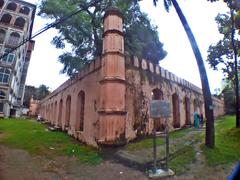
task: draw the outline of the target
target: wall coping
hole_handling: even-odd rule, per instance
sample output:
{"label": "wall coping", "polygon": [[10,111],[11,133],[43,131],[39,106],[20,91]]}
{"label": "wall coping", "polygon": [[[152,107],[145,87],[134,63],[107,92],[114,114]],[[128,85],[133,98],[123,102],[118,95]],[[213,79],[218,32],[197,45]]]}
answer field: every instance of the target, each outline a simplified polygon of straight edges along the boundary
{"label": "wall coping", "polygon": [[79,80],[81,80],[83,79],[90,74],[98,70],[102,67],[102,57],[100,56],[94,60],[92,61],[88,64],[77,74],[73,77],[72,77],[67,80],[51,93],[42,100],[41,99],[41,103],[42,103],[47,100],[50,99],[58,94],[62,91],[64,90],[70,86],[74,84]]}
{"label": "wall coping", "polygon": [[185,87],[194,91],[200,94],[204,94],[202,93],[202,89],[186,80],[177,76],[171,72],[161,67],[160,65],[154,64],[148,60],[144,59],[141,59],[137,58],[139,57],[126,55],[125,58],[126,59],[125,63],[130,66],[141,70],[147,71],[151,73],[169,81],[171,81],[181,86]]}

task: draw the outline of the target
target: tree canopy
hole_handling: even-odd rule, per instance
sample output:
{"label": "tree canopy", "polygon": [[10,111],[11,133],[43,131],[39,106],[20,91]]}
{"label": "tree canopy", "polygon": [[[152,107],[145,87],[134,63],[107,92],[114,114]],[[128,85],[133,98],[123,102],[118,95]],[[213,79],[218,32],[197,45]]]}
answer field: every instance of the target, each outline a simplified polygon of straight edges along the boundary
{"label": "tree canopy", "polygon": [[[56,28],[59,32],[59,34],[53,38],[52,43],[58,48],[65,48],[66,44],[67,43],[71,45],[71,52],[66,52],[59,56],[59,60],[64,66],[61,73],[66,73],[70,76],[78,72],[88,63],[102,53],[103,16],[107,8],[113,4],[121,10],[124,16],[125,51],[131,55],[135,55],[141,58],[147,59],[156,64],[165,57],[167,53],[163,50],[163,45],[159,40],[157,29],[157,27],[151,24],[150,21],[145,13],[141,12],[139,5],[130,0],[102,0],[101,2],[97,0],[53,0],[41,0],[39,15],[56,20],[66,16],[76,10],[83,9],[82,11],[66,21],[57,25]],[[91,6],[86,6],[91,3]]]}
{"label": "tree canopy", "polygon": [[[215,70],[221,69],[225,75],[225,79],[232,81],[233,84],[235,77],[234,66],[235,68],[234,61],[234,52],[232,48],[231,39],[231,20],[229,15],[227,14],[218,14],[216,18],[215,19],[218,25],[218,29],[219,33],[223,35],[221,40],[220,40],[215,44],[210,46],[208,50],[208,56],[207,60],[211,67]],[[238,48],[240,44],[240,41],[236,39],[235,43]]]}
{"label": "tree canopy", "polygon": [[30,100],[32,97],[36,100],[41,100],[47,96],[50,92],[48,87],[47,86],[42,84],[43,85],[41,85],[37,88],[33,86],[30,86],[26,85],[25,88],[24,99],[23,103],[24,107],[29,107]]}

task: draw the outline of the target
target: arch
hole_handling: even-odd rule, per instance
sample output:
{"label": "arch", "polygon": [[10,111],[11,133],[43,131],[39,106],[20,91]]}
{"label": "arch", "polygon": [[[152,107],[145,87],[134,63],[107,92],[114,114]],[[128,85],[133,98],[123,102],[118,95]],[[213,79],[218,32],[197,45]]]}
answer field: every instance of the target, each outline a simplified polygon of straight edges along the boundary
{"label": "arch", "polygon": [[172,105],[173,109],[172,107],[173,113],[173,127],[176,128],[180,128],[180,113],[179,102],[179,98],[177,94],[175,92],[172,96]]}
{"label": "arch", "polygon": [[77,115],[76,130],[79,131],[84,131],[84,118],[85,102],[85,95],[84,91],[80,91],[77,98]]}
{"label": "arch", "polygon": [[152,92],[153,98],[151,99],[156,100],[163,100],[163,93],[160,89],[156,88],[155,89],[154,88]]}
{"label": "arch", "polygon": [[0,22],[8,24],[10,24],[12,17],[10,14],[4,14],[2,17]]}
{"label": "arch", "polygon": [[187,125],[191,125],[190,112],[190,100],[186,95],[184,99],[185,105],[185,119],[186,117],[185,124]]}
{"label": "arch", "polygon": [[8,42],[9,45],[12,45],[17,46],[19,42],[20,38],[20,34],[16,32],[12,32],[9,37]]}
{"label": "arch", "polygon": [[24,28],[26,22],[24,18],[20,17],[18,17],[15,22],[14,25],[22,29]]}
{"label": "arch", "polygon": [[[160,89],[156,88],[152,90],[152,99],[155,100],[163,100],[163,93]],[[162,119],[160,118],[158,119],[154,119],[154,126],[157,132],[158,131],[163,131],[165,128],[165,126]]]}
{"label": "arch", "polygon": [[0,0],[0,8],[2,8],[4,4],[4,0]]}
{"label": "arch", "polygon": [[4,42],[6,34],[6,31],[2,29],[0,29],[0,43],[2,44]]}
{"label": "arch", "polygon": [[44,108],[45,114],[45,119],[47,119],[47,111],[48,113],[47,108],[47,104]]}
{"label": "arch", "polygon": [[71,110],[71,97],[72,96],[68,95],[66,101],[66,107],[65,122],[65,126],[68,127],[69,127],[70,120]]}
{"label": "arch", "polygon": [[61,99],[59,103],[59,107],[58,120],[58,125],[61,126],[62,122],[62,110],[63,104],[63,100]]}
{"label": "arch", "polygon": [[6,93],[4,91],[0,90],[0,99],[5,99],[6,97]]}
{"label": "arch", "polygon": [[199,110],[200,106],[200,103],[198,99],[196,99],[198,98],[194,99],[193,104],[194,108],[194,112],[199,112],[200,108]]}
{"label": "arch", "polygon": [[26,15],[29,15],[30,10],[31,9],[26,6],[25,6],[21,7],[21,8],[19,12]]}
{"label": "arch", "polygon": [[0,83],[8,84],[10,75],[10,70],[6,68],[0,68]]}
{"label": "arch", "polygon": [[48,104],[48,110],[47,119],[49,123],[50,120],[50,104]]}
{"label": "arch", "polygon": [[12,2],[11,2],[7,5],[7,9],[13,11],[15,11],[17,7],[17,4]]}
{"label": "arch", "polygon": [[57,122],[57,101],[55,101],[54,110],[54,119],[53,119],[56,124]]}
{"label": "arch", "polygon": [[200,100],[199,104],[200,114],[204,115],[203,114],[204,112],[203,111],[204,107],[203,109],[204,104],[203,101]]}
{"label": "arch", "polygon": [[53,117],[54,113],[53,108],[53,103],[51,103],[50,117],[50,121],[52,125],[53,123]]}

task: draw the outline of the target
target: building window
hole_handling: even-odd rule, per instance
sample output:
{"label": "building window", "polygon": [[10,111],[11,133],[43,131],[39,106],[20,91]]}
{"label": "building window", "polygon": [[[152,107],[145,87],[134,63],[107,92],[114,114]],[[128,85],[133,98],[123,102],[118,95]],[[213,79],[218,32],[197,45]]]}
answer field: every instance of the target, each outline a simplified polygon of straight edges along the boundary
{"label": "building window", "polygon": [[25,25],[25,21],[26,22],[24,18],[20,17],[18,17],[15,22],[14,24],[15,26],[20,28],[23,29]]}
{"label": "building window", "polygon": [[6,33],[6,31],[2,29],[0,29],[0,30],[0,42],[2,45],[5,39]]}
{"label": "building window", "polygon": [[30,11],[30,9],[28,7],[25,6],[21,7],[21,8],[19,12],[23,14],[28,15]]}
{"label": "building window", "polygon": [[4,105],[3,103],[0,103],[0,112],[3,113]]}
{"label": "building window", "polygon": [[12,17],[12,16],[8,14],[4,14],[2,17],[0,22],[8,24],[10,24]]}
{"label": "building window", "polygon": [[4,56],[5,55],[1,60],[6,63],[10,63],[9,64],[13,63],[15,56],[15,54],[11,53],[10,54],[11,50],[12,49],[6,48],[4,52]]}
{"label": "building window", "polygon": [[10,75],[10,70],[5,68],[0,68],[0,83],[8,84]]}
{"label": "building window", "polygon": [[0,0],[0,8],[2,8],[4,4],[4,0]]}
{"label": "building window", "polygon": [[5,99],[6,97],[6,96],[5,92],[1,91],[0,92],[0,99]]}
{"label": "building window", "polygon": [[20,38],[20,34],[16,33],[17,32],[12,32],[9,37],[8,42],[9,45],[17,46],[19,42]]}
{"label": "building window", "polygon": [[8,11],[9,10],[15,11],[17,7],[17,4],[12,2],[10,2],[7,7]]}

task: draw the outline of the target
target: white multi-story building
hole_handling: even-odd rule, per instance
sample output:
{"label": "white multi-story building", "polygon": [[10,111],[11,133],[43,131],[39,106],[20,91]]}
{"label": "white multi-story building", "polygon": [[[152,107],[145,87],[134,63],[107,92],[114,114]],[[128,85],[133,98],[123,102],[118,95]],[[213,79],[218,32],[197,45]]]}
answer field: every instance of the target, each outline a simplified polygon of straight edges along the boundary
{"label": "white multi-story building", "polygon": [[[31,38],[32,34],[32,30],[36,9],[36,5],[20,0],[0,0],[0,117],[19,116],[21,111],[23,100],[24,91],[27,72],[32,50],[33,50],[34,46],[34,41],[29,41],[17,49],[13,52],[10,51],[17,47],[17,46],[27,38]],[[3,57],[4,54],[8,54],[8,55]]]}

